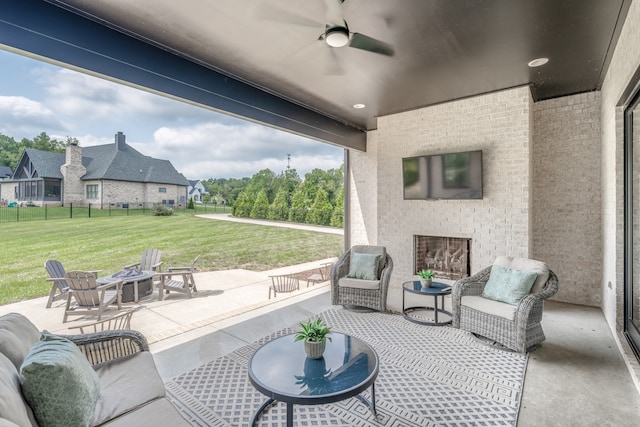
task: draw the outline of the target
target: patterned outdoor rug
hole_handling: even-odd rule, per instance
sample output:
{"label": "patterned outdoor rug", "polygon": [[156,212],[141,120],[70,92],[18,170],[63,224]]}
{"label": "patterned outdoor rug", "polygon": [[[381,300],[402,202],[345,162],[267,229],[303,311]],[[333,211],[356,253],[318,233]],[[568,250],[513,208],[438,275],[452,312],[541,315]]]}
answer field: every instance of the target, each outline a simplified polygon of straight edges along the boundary
{"label": "patterned outdoor rug", "polygon": [[[528,356],[492,348],[477,342],[470,334],[450,327],[431,327],[411,323],[398,315],[379,313],[354,313],[336,307],[320,315],[335,331],[353,335],[366,341],[377,351],[380,361],[379,374],[376,381],[376,403],[378,415],[375,419],[368,408],[355,398],[331,404],[312,406],[294,405],[295,426],[489,426],[494,425],[515,426],[517,418]],[[248,361],[255,350],[266,341],[299,329],[294,325],[175,378],[166,384],[169,397],[194,426],[248,426],[253,415],[266,398],[249,383],[247,371]],[[277,426],[286,424],[286,407],[285,403],[277,403],[267,410],[260,419],[259,426]],[[369,389],[364,394],[369,397]]]}

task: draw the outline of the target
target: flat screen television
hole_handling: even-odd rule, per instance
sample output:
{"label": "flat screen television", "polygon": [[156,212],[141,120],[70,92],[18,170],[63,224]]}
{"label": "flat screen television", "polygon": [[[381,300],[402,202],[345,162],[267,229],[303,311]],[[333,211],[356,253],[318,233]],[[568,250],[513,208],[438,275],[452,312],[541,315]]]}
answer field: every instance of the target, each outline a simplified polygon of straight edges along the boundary
{"label": "flat screen television", "polygon": [[482,150],[421,156],[407,158],[403,158],[403,191],[405,200],[479,199],[483,199],[483,181]]}

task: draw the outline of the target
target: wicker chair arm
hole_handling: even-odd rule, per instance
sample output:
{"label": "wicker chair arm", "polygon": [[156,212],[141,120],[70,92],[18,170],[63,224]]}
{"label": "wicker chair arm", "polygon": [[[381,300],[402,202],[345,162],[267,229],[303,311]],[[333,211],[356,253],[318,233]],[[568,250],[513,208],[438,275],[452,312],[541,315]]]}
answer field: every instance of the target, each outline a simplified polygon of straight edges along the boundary
{"label": "wicker chair arm", "polygon": [[460,279],[453,284],[452,289],[452,326],[456,328],[460,328],[460,308],[462,296],[467,295],[481,295],[489,278],[491,270],[491,265],[481,270],[477,273],[468,277]]}
{"label": "wicker chair arm", "polygon": [[140,332],[132,330],[111,330],[107,331],[86,334],[70,335],[64,337],[75,343],[91,364],[96,365],[128,356],[144,351],[148,351],[149,347],[145,337]]}
{"label": "wicker chair arm", "polygon": [[338,291],[339,293],[338,285],[339,279],[347,275],[349,270],[351,250],[347,250],[347,251],[340,256],[340,257],[331,268],[330,272],[330,276],[332,292],[332,304],[338,304]]}

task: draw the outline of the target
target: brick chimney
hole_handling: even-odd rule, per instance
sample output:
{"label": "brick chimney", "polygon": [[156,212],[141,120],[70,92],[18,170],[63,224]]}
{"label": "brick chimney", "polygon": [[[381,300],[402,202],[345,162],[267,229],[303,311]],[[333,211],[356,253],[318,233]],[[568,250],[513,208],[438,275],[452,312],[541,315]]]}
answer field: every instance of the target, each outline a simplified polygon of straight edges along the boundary
{"label": "brick chimney", "polygon": [[82,147],[76,144],[71,144],[67,146],[66,151],[65,164],[60,167],[61,172],[63,176],[64,193],[63,202],[64,204],[73,203],[81,203],[84,199],[84,184],[81,179],[86,173],[86,169],[82,163]]}
{"label": "brick chimney", "polygon": [[115,134],[115,146],[117,151],[122,151],[125,149],[126,145],[126,136],[120,131]]}

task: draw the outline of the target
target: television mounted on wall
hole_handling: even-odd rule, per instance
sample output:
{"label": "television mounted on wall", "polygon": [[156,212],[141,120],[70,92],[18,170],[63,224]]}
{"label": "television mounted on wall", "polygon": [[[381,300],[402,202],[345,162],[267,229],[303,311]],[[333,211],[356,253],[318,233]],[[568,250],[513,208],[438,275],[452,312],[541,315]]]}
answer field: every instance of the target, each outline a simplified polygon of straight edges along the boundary
{"label": "television mounted on wall", "polygon": [[428,155],[419,156],[402,159],[403,181],[404,200],[446,200],[483,199],[483,177],[482,150],[464,152]]}

